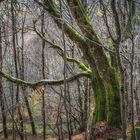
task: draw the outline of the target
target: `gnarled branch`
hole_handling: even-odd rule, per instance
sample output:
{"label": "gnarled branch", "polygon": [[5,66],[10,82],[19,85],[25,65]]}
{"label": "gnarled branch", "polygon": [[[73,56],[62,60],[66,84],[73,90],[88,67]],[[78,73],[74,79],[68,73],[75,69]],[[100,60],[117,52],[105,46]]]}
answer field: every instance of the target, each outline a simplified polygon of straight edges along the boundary
{"label": "gnarled branch", "polygon": [[[57,86],[55,85],[60,85],[64,83],[64,80],[63,79],[55,80],[44,79],[36,82],[29,82],[16,78],[9,74],[5,72],[1,71],[0,70],[0,75],[1,75],[8,80],[12,82],[20,85],[24,85],[29,87],[32,88],[36,88],[37,86],[48,85],[53,85]],[[86,77],[90,78],[90,74],[86,72],[82,72],[84,73],[81,73],[73,75],[65,80],[67,81],[65,82],[72,82],[78,78],[85,77]]]}

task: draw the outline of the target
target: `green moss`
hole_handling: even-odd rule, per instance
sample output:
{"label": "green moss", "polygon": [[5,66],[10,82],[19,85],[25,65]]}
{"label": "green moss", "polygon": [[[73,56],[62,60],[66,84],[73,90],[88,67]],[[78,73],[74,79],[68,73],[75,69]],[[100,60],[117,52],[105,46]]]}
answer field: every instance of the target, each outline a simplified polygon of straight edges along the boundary
{"label": "green moss", "polygon": [[112,39],[110,39],[108,43],[109,45],[109,47],[112,52],[110,52],[110,66],[115,67],[119,66],[118,65],[116,54],[116,50],[117,46],[116,45]]}
{"label": "green moss", "polygon": [[92,23],[87,14],[86,10],[83,5],[81,1],[82,0],[77,0],[77,2],[81,12],[82,12],[84,18],[89,25],[92,26]]}
{"label": "green moss", "polygon": [[80,41],[85,43],[81,36],[79,32],[78,32],[74,29],[68,25],[64,23],[65,24],[63,24],[66,35],[78,42]]}
{"label": "green moss", "polygon": [[85,31],[88,32],[89,36],[88,34],[87,37],[93,39],[94,41],[95,39],[97,43],[101,44],[101,40],[100,40],[98,35],[95,29],[92,24],[92,22],[89,17],[86,10],[83,5],[82,1],[81,0],[77,0],[77,4],[82,14],[83,19],[86,25],[86,27]]}
{"label": "green moss", "polygon": [[93,78],[92,83],[93,81],[94,100],[95,98],[95,108],[93,118],[93,124],[97,123],[95,122],[105,121],[106,119],[106,95],[105,90],[102,79],[100,77],[97,73]]}
{"label": "green moss", "polygon": [[48,7],[49,12],[51,13],[58,18],[60,18],[60,15],[57,9],[56,4],[54,0],[44,0],[44,4]]}
{"label": "green moss", "polygon": [[81,63],[79,66],[79,68],[85,71],[90,72],[92,71],[87,67],[86,68],[85,64]]}
{"label": "green moss", "polygon": [[[137,138],[140,138],[140,127],[135,127],[135,130]],[[131,140],[135,140],[134,135],[134,130],[132,130],[131,135]]]}
{"label": "green moss", "polygon": [[11,75],[8,73],[4,73],[4,76],[8,78],[11,78]]}
{"label": "green moss", "polygon": [[114,44],[113,40],[111,39],[109,39],[108,44],[109,44],[109,48],[113,51],[115,51]]}
{"label": "green moss", "polygon": [[106,84],[105,82],[107,94],[107,101],[108,111],[107,109],[108,113],[107,111],[108,119],[108,123],[112,126],[116,126],[114,127],[120,128],[121,126],[121,111],[120,107],[121,109],[120,102],[120,89],[119,82],[118,73],[113,69],[109,68],[108,71],[108,79],[106,79]]}
{"label": "green moss", "polygon": [[93,119],[93,123],[95,123],[101,121],[107,120],[110,126],[116,127],[119,128],[121,127],[121,117],[120,100],[120,90],[119,85],[118,74],[116,70],[114,69],[109,68],[106,74],[106,79],[102,79],[98,73],[94,74],[93,81],[93,87],[95,103],[95,107]]}

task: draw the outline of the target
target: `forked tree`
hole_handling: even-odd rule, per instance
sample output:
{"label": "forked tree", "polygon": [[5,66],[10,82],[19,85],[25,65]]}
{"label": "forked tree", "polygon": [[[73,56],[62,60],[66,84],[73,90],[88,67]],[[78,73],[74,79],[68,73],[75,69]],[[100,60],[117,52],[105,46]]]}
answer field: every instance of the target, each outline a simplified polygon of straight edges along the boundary
{"label": "forked tree", "polygon": [[[124,70],[122,66],[122,62],[123,56],[121,56],[120,51],[121,43],[131,36],[132,24],[135,11],[135,5],[134,1],[120,0],[122,1],[114,0],[107,1],[99,0],[102,11],[105,24],[108,32],[109,38],[108,37],[109,42],[107,47],[104,46],[104,40],[99,34],[96,29],[89,15],[88,10],[88,3],[81,0],[67,0],[63,1],[59,0],[58,1],[50,0],[38,1],[40,0],[34,0],[37,4],[43,7],[48,14],[53,20],[57,25],[59,29],[63,31],[66,36],[73,41],[83,54],[84,58],[88,64],[87,66],[84,64],[73,58],[66,56],[67,61],[76,63],[83,72],[79,74],[73,75],[66,80],[66,82],[70,82],[80,77],[85,76],[89,77],[91,81],[94,94],[95,107],[92,118],[92,123],[93,125],[101,121],[107,121],[110,126],[118,128],[124,127],[123,128],[125,131],[125,125],[124,120],[125,116],[124,109],[124,93],[123,88],[124,78],[123,76]],[[33,88],[40,85],[47,85],[62,84],[65,80],[52,80],[44,79],[37,82],[29,82],[25,81],[15,78],[8,74],[0,70],[0,72],[3,76],[13,82],[20,84],[24,84]],[[63,17],[60,7],[59,3],[66,3],[62,5],[67,7],[72,18],[76,23],[80,30],[80,32],[67,23]],[[34,29],[38,35],[54,48],[59,50],[62,57],[64,57],[64,52],[63,47],[53,43],[46,39],[43,34],[37,30],[34,25]],[[114,22],[114,33],[111,32],[110,22]],[[112,18],[108,18],[108,14],[112,14]],[[107,2],[109,6],[107,10]]]}

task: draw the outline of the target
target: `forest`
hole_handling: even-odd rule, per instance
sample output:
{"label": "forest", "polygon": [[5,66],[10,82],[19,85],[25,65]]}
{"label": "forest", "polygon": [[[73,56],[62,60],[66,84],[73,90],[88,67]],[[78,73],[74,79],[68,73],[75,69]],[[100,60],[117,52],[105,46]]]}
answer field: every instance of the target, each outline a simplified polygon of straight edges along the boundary
{"label": "forest", "polygon": [[140,140],[140,0],[0,0],[0,140]]}

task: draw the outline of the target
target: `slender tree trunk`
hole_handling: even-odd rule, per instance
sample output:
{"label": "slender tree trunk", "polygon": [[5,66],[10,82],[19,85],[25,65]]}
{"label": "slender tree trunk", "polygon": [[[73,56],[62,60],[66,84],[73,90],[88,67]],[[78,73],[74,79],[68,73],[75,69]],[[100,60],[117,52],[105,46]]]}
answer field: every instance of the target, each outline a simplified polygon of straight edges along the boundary
{"label": "slender tree trunk", "polygon": [[[68,105],[66,99],[70,100],[69,99],[68,90],[68,86],[66,82],[67,74],[67,69],[66,64],[67,66],[66,53],[66,46],[65,33],[63,29],[65,29],[63,27],[63,23],[61,24],[62,28],[62,35],[64,50],[64,70],[63,68],[64,72],[64,107],[66,114],[66,121],[67,127],[68,139],[71,140],[72,140],[72,135],[70,121],[70,110],[69,103]],[[59,0],[60,8],[61,18],[63,18],[62,3],[62,2],[63,1]],[[70,104],[70,101],[69,102]]]}
{"label": "slender tree trunk", "polygon": [[[26,95],[27,91],[26,92],[26,87],[24,86],[20,87],[22,88],[22,91],[25,103],[29,117],[30,122],[32,131],[32,135],[36,136],[37,134],[34,121],[32,112],[31,111],[31,110],[28,99]],[[22,49],[21,54],[22,58],[21,62],[22,61],[21,63],[20,74],[22,80],[24,80],[25,75],[24,70],[25,69],[24,62],[24,31],[25,17],[23,17],[22,20],[22,34],[21,32],[22,40]]]}
{"label": "slender tree trunk", "polygon": [[[47,139],[46,138],[46,114],[45,109],[46,111],[45,106],[45,90],[43,90],[42,97],[42,111],[43,125],[43,140]],[[45,42],[46,41],[42,40],[42,76],[44,80],[46,78],[45,73]],[[42,20],[41,31],[44,37],[44,8],[42,11]]]}
{"label": "slender tree trunk", "polygon": [[[0,74],[0,104],[2,116],[2,120],[3,128],[4,138],[7,139],[8,138],[7,129],[7,119],[6,115],[4,102],[3,95],[4,93],[3,92],[2,77]],[[2,53],[2,42],[1,29],[2,25],[1,27],[1,21],[0,24],[0,69],[2,69],[2,60],[3,62]]]}
{"label": "slender tree trunk", "polygon": [[133,34],[131,39],[132,43],[132,47],[131,56],[131,61],[130,68],[131,66],[130,71],[131,78],[130,81],[130,87],[131,101],[131,105],[132,119],[131,117],[132,121],[131,119],[132,129],[134,133],[133,138],[134,136],[134,140],[137,140],[137,137],[135,127],[135,119],[134,104],[134,61],[135,53],[134,46],[135,48],[134,41],[134,37]]}
{"label": "slender tree trunk", "polygon": [[[12,37],[13,51],[15,67],[16,78],[19,78],[18,63],[18,57],[16,47],[16,22],[15,13],[16,15],[14,8],[14,6],[16,2],[16,0],[11,0],[11,11],[12,17],[11,15],[12,20],[11,18],[12,24]],[[19,132],[20,136],[21,140],[22,140],[24,139],[23,134],[23,120],[22,115],[20,110],[19,95],[19,85],[16,85],[16,102],[19,118],[20,130],[20,134]]]}

